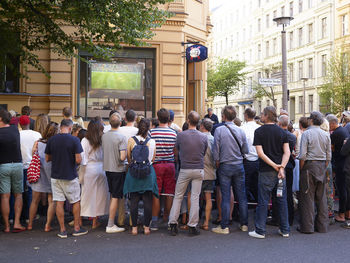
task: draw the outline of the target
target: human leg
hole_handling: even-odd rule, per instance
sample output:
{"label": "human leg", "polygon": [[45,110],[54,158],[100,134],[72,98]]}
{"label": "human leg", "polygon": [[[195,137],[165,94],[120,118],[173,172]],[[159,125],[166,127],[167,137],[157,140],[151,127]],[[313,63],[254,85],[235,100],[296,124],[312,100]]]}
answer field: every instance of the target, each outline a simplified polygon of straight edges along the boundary
{"label": "human leg", "polygon": [[315,193],[315,202],[317,213],[315,219],[315,228],[318,232],[325,233],[328,231],[329,220],[327,203],[326,190],[327,186],[325,182],[318,182],[316,186]]}
{"label": "human leg", "polygon": [[222,197],[222,203],[221,205],[222,213],[221,228],[224,229],[229,226],[229,218],[230,208],[231,192],[232,176],[230,176],[231,172],[229,166],[225,165],[226,164],[221,164],[219,170],[219,174],[220,186]]}
{"label": "human leg", "polygon": [[198,223],[199,219],[199,196],[201,192],[202,183],[204,176],[204,170],[200,169],[193,169],[191,172],[190,176],[192,180],[191,195],[191,206],[188,225],[190,227],[196,227]]}
{"label": "human leg", "polygon": [[344,173],[342,167],[343,169],[343,165],[339,164],[336,163],[336,184],[339,197],[339,206],[338,215],[336,218],[337,221],[345,221],[346,203],[346,186]]}
{"label": "human leg", "polygon": [[33,191],[32,201],[30,206],[29,213],[29,222],[27,228],[28,230],[32,230],[32,227],[34,218],[36,215],[41,198],[41,193],[39,192]]}
{"label": "human leg", "polygon": [[152,198],[153,194],[152,191],[145,191],[147,192],[143,193],[142,197],[144,205],[144,232],[145,234],[149,234],[150,230],[149,228],[152,217]]}
{"label": "human leg", "polygon": [[283,179],[283,189],[282,196],[280,197],[276,196],[276,201],[279,218],[280,231],[284,234],[288,234],[290,232],[290,228],[288,219],[288,215],[287,190],[287,186],[286,179]]}
{"label": "human leg", "polygon": [[289,168],[287,168],[285,169],[286,175],[286,190],[288,209],[288,221],[290,226],[293,225],[294,217],[294,210],[293,191],[293,169]]}
{"label": "human leg", "polygon": [[5,193],[1,194],[1,208],[2,216],[4,223],[5,227],[4,232],[9,232],[10,230],[9,216],[10,210],[9,202],[10,198],[10,193]]}
{"label": "human leg", "polygon": [[205,209],[205,219],[203,225],[204,227],[208,227],[209,226],[209,222],[212,209],[212,203],[211,196],[211,192],[205,192],[205,200],[206,204]]}
{"label": "human leg", "polygon": [[247,197],[245,187],[245,175],[243,165],[236,166],[236,164],[233,169],[234,169],[235,173],[233,176],[232,180],[234,191],[238,200],[239,204],[240,224],[241,226],[245,225],[246,227],[248,224],[248,208]]}
{"label": "human leg", "polygon": [[57,201],[56,204],[56,214],[59,224],[60,228],[60,232],[65,232],[66,230],[64,222],[64,201]]}
{"label": "human leg", "polygon": [[125,223],[125,199],[123,198],[118,198],[118,220],[117,222],[119,226],[123,226]]}
{"label": "human leg", "polygon": [[80,227],[80,201],[78,201],[73,204],[73,209],[74,225],[74,229],[75,231],[79,231]]}
{"label": "human leg", "polygon": [[56,204],[54,203],[52,198],[53,198],[51,193],[50,193],[47,195],[48,199],[48,206],[47,215],[47,219],[45,227],[45,231],[47,232],[51,230],[51,223],[54,218],[55,212],[55,206]]}
{"label": "human leg", "polygon": [[135,192],[131,193],[130,194],[130,213],[131,217],[132,227],[137,227],[138,213],[138,206],[141,196],[139,193]]}

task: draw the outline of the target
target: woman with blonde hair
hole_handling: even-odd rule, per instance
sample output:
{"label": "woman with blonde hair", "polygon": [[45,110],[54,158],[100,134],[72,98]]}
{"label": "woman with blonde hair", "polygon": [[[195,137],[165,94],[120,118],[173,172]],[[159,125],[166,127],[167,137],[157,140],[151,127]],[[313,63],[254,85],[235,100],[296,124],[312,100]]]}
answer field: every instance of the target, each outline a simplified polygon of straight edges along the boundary
{"label": "woman with blonde hair", "polygon": [[35,122],[35,126],[34,130],[38,132],[42,135],[43,135],[47,127],[50,122],[50,119],[48,115],[43,113],[42,113],[38,115]]}
{"label": "woman with blonde hair", "polygon": [[29,215],[29,222],[27,228],[28,230],[32,230],[33,221],[38,209],[38,206],[43,192],[44,193],[48,193],[48,200],[47,221],[45,225],[45,232],[51,231],[51,223],[54,217],[55,213],[55,208],[54,203],[52,199],[51,178],[51,162],[46,162],[45,157],[45,150],[48,139],[54,135],[58,134],[59,129],[59,125],[55,122],[51,122],[46,128],[42,135],[42,138],[34,144],[33,153],[38,152],[40,159],[40,177],[36,183],[32,183],[31,186],[33,193],[32,201],[30,206]]}

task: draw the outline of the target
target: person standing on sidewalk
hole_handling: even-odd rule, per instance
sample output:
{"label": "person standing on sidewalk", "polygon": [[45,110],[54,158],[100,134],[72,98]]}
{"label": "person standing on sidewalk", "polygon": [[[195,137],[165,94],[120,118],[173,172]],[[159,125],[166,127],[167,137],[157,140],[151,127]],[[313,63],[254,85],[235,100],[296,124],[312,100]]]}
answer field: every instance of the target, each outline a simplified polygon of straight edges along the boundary
{"label": "person standing on sidewalk", "polygon": [[234,106],[225,106],[222,113],[222,118],[225,124],[216,129],[214,137],[214,145],[213,154],[217,169],[218,169],[218,179],[219,179],[222,196],[222,219],[221,224],[217,227],[212,229],[213,232],[220,234],[229,234],[229,227],[231,191],[231,185],[233,188],[239,203],[240,227],[241,231],[248,231],[248,207],[245,186],[245,176],[243,163],[244,155],[249,153],[248,145],[246,136],[243,130],[236,126],[233,122],[236,117],[236,112]]}
{"label": "person standing on sidewalk", "polygon": [[127,142],[126,137],[119,132],[119,128],[121,123],[121,118],[118,113],[114,113],[110,116],[109,121],[112,128],[102,136],[103,162],[103,168],[106,173],[109,190],[111,197],[109,211],[109,216],[108,223],[106,229],[106,233],[116,233],[125,231],[125,228],[115,225],[115,216],[117,211],[118,205],[118,200],[123,198],[123,190],[126,173],[125,162],[126,158]]}
{"label": "person standing on sidewalk", "polygon": [[[322,233],[327,232],[329,223],[327,200],[326,191],[327,186],[326,169],[331,159],[331,140],[329,134],[321,129],[320,126],[324,121],[321,113],[315,111],[310,114],[309,121],[310,126],[308,128],[302,135],[299,158],[301,171],[300,178],[299,205],[300,217],[300,226],[297,230],[302,233],[309,234],[314,232],[315,230]],[[315,207],[316,209],[316,216],[315,213]]]}
{"label": "person standing on sidewalk", "polygon": [[204,158],[208,145],[208,141],[207,136],[196,129],[200,119],[199,113],[191,111],[188,116],[189,129],[178,134],[175,148],[178,151],[181,164],[178,180],[176,184],[174,201],[170,213],[169,219],[170,233],[175,236],[178,232],[177,225],[180,212],[181,204],[189,183],[191,183],[191,205],[188,224],[189,228],[189,233],[192,235],[197,235],[201,232],[196,228],[199,220],[199,196],[201,192],[202,182],[204,178]]}
{"label": "person standing on sidewalk", "polygon": [[60,227],[60,232],[58,233],[58,237],[63,238],[67,238],[67,233],[64,222],[64,203],[67,199],[73,206],[74,226],[73,236],[79,236],[87,234],[89,232],[80,226],[80,186],[77,173],[77,164],[80,164],[82,159],[81,154],[83,150],[79,139],[71,135],[72,125],[73,127],[73,121],[69,119],[62,119],[60,127],[60,133],[49,138],[45,150],[45,158],[46,162],[52,161],[51,176],[51,182],[53,199],[56,203],[56,214]]}
{"label": "person standing on sidewalk", "polygon": [[259,158],[259,170],[258,193],[258,204],[256,209],[255,226],[255,230],[250,232],[249,231],[249,236],[256,238],[265,238],[266,228],[266,224],[268,205],[272,191],[276,191],[280,179],[282,179],[282,196],[277,198],[277,206],[279,214],[279,219],[280,225],[279,234],[285,237],[289,237],[290,227],[288,221],[288,212],[285,175],[285,169],[290,157],[290,152],[287,134],[280,127],[276,125],[277,119],[276,109],[272,106],[268,106],[263,111],[261,119],[263,121],[264,125],[257,129],[254,136],[254,142]]}

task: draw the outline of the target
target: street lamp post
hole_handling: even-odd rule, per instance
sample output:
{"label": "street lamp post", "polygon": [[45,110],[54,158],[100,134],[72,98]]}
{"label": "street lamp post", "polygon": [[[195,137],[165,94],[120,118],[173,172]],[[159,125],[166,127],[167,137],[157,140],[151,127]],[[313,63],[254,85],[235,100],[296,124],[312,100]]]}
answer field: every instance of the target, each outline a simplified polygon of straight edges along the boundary
{"label": "street lamp post", "polygon": [[303,117],[305,117],[306,111],[305,106],[306,108],[306,89],[305,84],[308,79],[307,77],[304,77],[300,79],[303,81]]}
{"label": "street lamp post", "polygon": [[285,27],[290,24],[290,21],[293,20],[293,17],[278,17],[273,19],[273,21],[277,23],[278,26],[282,24],[282,29],[281,33],[282,37],[282,88],[283,92],[282,97],[282,108],[287,111],[288,111],[288,98],[287,77],[287,60],[286,39],[286,34]]}

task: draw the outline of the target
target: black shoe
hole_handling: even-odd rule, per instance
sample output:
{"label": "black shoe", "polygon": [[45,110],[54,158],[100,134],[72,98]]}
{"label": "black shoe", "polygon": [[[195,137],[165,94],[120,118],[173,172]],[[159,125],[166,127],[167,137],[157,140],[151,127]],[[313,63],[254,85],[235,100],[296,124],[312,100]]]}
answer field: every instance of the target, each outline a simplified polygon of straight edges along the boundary
{"label": "black shoe", "polygon": [[300,226],[299,228],[298,226],[296,230],[301,233],[306,234],[312,234],[315,232],[309,232],[301,231]]}
{"label": "black shoe", "polygon": [[195,227],[189,227],[189,235],[193,236],[200,235],[200,231]]}
{"label": "black shoe", "polygon": [[221,220],[215,219],[217,220],[212,221],[212,224],[218,225],[221,224]]}
{"label": "black shoe", "polygon": [[175,236],[178,234],[178,229],[177,224],[170,224],[170,235]]}

